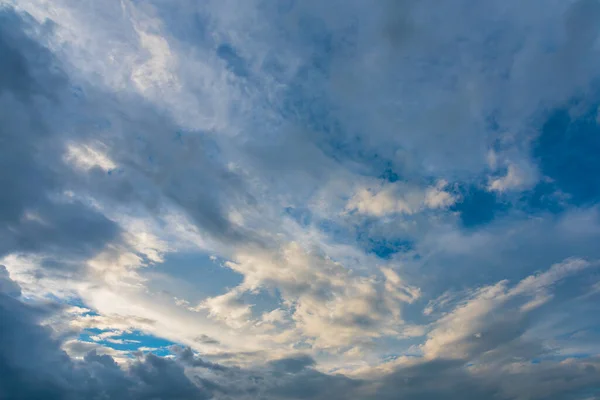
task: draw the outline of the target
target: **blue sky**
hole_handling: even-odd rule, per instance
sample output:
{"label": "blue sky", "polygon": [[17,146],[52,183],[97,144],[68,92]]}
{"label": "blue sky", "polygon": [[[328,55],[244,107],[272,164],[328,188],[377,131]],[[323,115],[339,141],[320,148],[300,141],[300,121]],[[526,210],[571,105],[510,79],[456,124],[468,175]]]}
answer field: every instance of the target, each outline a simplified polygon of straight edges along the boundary
{"label": "blue sky", "polygon": [[379,1],[137,0],[78,2],[63,0],[0,0],[0,317],[7,322],[0,331],[0,398],[220,399],[405,399],[464,398],[600,400],[600,246],[600,3],[596,0]]}

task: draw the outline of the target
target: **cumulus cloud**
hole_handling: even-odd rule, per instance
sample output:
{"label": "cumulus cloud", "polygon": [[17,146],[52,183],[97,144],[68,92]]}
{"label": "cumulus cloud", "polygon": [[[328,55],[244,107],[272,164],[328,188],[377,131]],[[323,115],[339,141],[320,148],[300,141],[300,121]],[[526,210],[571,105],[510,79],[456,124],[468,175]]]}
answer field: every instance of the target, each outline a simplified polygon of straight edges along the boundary
{"label": "cumulus cloud", "polygon": [[238,301],[241,293],[262,290],[278,290],[291,319],[302,335],[292,335],[288,340],[301,341],[307,339],[318,347],[332,347],[344,346],[399,331],[403,321],[401,317],[402,304],[415,302],[420,296],[420,290],[402,281],[395,271],[389,268],[382,269],[379,276],[361,276],[319,252],[319,248],[305,249],[298,243],[290,243],[273,253],[255,251],[239,256],[237,262],[228,262],[226,266],[244,275],[244,280],[241,285],[222,295],[205,300],[198,309],[207,308],[212,315],[230,324],[248,324],[252,322],[260,328],[265,320],[278,321],[289,327],[289,319],[281,319],[280,310],[275,310],[263,316],[262,321],[253,321],[249,306]]}
{"label": "cumulus cloud", "polygon": [[390,214],[414,214],[429,209],[437,209],[446,208],[452,205],[457,201],[453,193],[443,190],[448,183],[442,180],[435,185],[424,190],[419,188],[412,188],[406,185],[396,184],[387,185],[380,188],[372,189],[361,189],[351,198],[346,207],[349,211],[355,210],[360,213],[380,217]]}

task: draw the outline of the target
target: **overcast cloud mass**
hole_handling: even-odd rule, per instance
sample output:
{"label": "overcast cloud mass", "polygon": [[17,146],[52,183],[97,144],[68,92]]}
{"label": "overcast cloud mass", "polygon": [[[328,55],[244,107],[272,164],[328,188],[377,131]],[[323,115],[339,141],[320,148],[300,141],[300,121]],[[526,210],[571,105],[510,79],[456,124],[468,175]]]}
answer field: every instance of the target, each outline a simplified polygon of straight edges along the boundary
{"label": "overcast cloud mass", "polygon": [[600,0],[271,0],[0,0],[0,400],[224,399],[600,400]]}

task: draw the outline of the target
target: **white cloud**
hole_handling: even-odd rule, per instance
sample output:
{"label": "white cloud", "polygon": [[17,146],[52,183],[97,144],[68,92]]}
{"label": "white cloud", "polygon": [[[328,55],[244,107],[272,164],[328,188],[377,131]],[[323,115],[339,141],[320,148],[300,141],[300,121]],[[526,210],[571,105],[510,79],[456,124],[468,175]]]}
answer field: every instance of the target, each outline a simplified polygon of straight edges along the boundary
{"label": "white cloud", "polygon": [[114,170],[117,166],[103,151],[97,148],[99,147],[103,147],[98,144],[95,146],[82,144],[70,143],[67,147],[67,151],[65,155],[65,160],[83,171],[89,171],[91,168],[98,167],[106,171]]}
{"label": "white cloud", "polygon": [[360,188],[347,203],[346,208],[347,211],[356,210],[358,213],[372,216],[381,217],[392,214],[404,214],[411,215],[429,209],[441,209],[449,207],[456,202],[456,197],[443,189],[448,184],[442,180],[435,186],[424,189],[400,183],[381,185],[374,188]]}
{"label": "white cloud", "polygon": [[433,329],[429,332],[427,341],[423,345],[423,350],[426,357],[431,358],[446,357],[466,358],[494,348],[505,341],[513,340],[502,336],[513,334],[511,325],[518,324],[525,314],[534,310],[544,304],[552,298],[552,287],[567,278],[595,265],[580,259],[571,259],[555,265],[545,272],[527,277],[511,288],[506,280],[478,289],[460,303],[451,311],[443,316],[434,323]]}
{"label": "white cloud", "polygon": [[210,316],[223,321],[232,328],[241,328],[248,324],[252,314],[250,305],[246,304],[239,298],[241,291],[239,290],[233,290],[222,295],[206,299],[194,309],[195,311],[208,310]]}
{"label": "white cloud", "polygon": [[490,179],[489,190],[493,191],[504,192],[510,190],[523,189],[532,186],[536,181],[537,177],[531,167],[522,166],[518,166],[514,164],[509,164],[507,168],[507,172],[505,176],[497,178]]}
{"label": "white cloud", "polygon": [[[396,272],[388,268],[382,269],[382,277],[356,275],[341,264],[319,253],[318,247],[307,249],[296,243],[289,243],[273,254],[257,250],[239,254],[234,262],[227,262],[226,266],[242,274],[245,278],[242,284],[223,295],[207,299],[200,305],[200,309],[208,309],[212,315],[230,324],[244,326],[252,322],[249,306],[237,300],[242,293],[260,290],[278,290],[282,298],[282,305],[290,310],[293,326],[288,328],[299,329],[301,336],[291,336],[292,340],[299,340],[303,337],[313,342],[313,346],[329,348],[343,346],[356,342],[360,343],[402,329],[401,309],[403,303],[411,303],[420,297],[420,289],[404,283]],[[280,321],[280,310],[276,310],[278,318],[272,322]],[[273,314],[267,314],[269,321]]]}
{"label": "white cloud", "polygon": [[132,75],[132,80],[141,92],[145,92],[155,87],[160,90],[163,87],[172,88],[177,90],[179,84],[176,77],[172,72],[176,62],[170,50],[169,45],[165,38],[158,35],[142,31],[138,27],[137,32],[139,36],[140,44],[143,49],[149,53],[148,59],[133,68]]}

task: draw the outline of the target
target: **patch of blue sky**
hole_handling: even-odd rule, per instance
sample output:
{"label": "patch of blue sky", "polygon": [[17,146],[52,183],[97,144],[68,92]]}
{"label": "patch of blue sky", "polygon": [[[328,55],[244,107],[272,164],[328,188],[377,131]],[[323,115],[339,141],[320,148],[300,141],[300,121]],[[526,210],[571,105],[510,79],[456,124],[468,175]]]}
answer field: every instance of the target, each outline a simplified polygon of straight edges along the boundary
{"label": "patch of blue sky", "polygon": [[104,345],[112,347],[118,350],[122,350],[133,351],[141,349],[145,349],[159,355],[163,355],[169,352],[168,348],[176,343],[165,339],[143,333],[138,331],[135,331],[130,333],[126,333],[122,335],[113,337],[113,339],[119,339],[123,340],[123,343],[98,342]]}
{"label": "patch of blue sky", "polygon": [[89,328],[84,330],[79,334],[78,340],[82,341],[87,342],[93,342],[92,337],[104,332],[103,330],[95,328]]}
{"label": "patch of blue sky", "polygon": [[168,340],[151,335],[138,331],[126,332],[105,338],[100,337],[100,341],[98,336],[104,333],[111,332],[110,330],[105,330],[90,328],[82,332],[79,336],[79,341],[91,342],[120,351],[132,352],[139,351],[148,351],[158,355],[165,355],[169,354],[169,348],[176,343],[172,342]]}
{"label": "patch of blue sky", "polygon": [[476,228],[491,222],[500,214],[507,210],[508,205],[500,200],[496,193],[488,191],[485,187],[475,184],[459,186],[458,192],[460,199],[456,204],[451,207],[451,210],[459,212],[461,224],[465,228]]}
{"label": "patch of blue sky", "polygon": [[567,200],[564,194],[560,192],[555,183],[546,180],[542,180],[535,185],[535,187],[531,190],[524,192],[519,200],[523,209],[528,212],[533,214],[539,212],[549,212],[554,214],[558,214],[564,211],[568,208]]}
{"label": "patch of blue sky", "polygon": [[389,259],[398,253],[405,253],[414,249],[414,242],[403,239],[393,239],[381,237],[372,238],[372,237],[358,241],[364,246],[367,253],[373,254],[382,259]]}
{"label": "patch of blue sky", "polygon": [[279,308],[283,301],[278,290],[274,289],[275,290],[261,290],[254,292],[247,292],[242,294],[240,298],[241,301],[252,306],[251,310],[253,317],[258,319],[261,315]]}
{"label": "patch of blue sky", "polygon": [[240,284],[243,279],[242,275],[222,265],[221,260],[211,258],[210,254],[193,252],[179,252],[166,255],[163,263],[153,265],[143,272],[150,278],[149,286],[159,288],[168,292],[179,298],[183,298],[191,302],[198,302],[206,297],[221,295],[227,288],[231,288]]}
{"label": "patch of blue sky", "polygon": [[575,106],[557,109],[552,111],[543,125],[540,136],[534,144],[533,154],[543,175],[551,179],[557,189],[569,195],[569,202],[577,206],[593,204],[600,200],[600,145],[600,127],[598,117],[598,103],[587,106],[583,113],[576,110],[582,106]]}
{"label": "patch of blue sky", "polygon": [[394,183],[400,180],[401,176],[395,171],[391,165],[388,165],[379,176],[379,178],[390,183]]}

